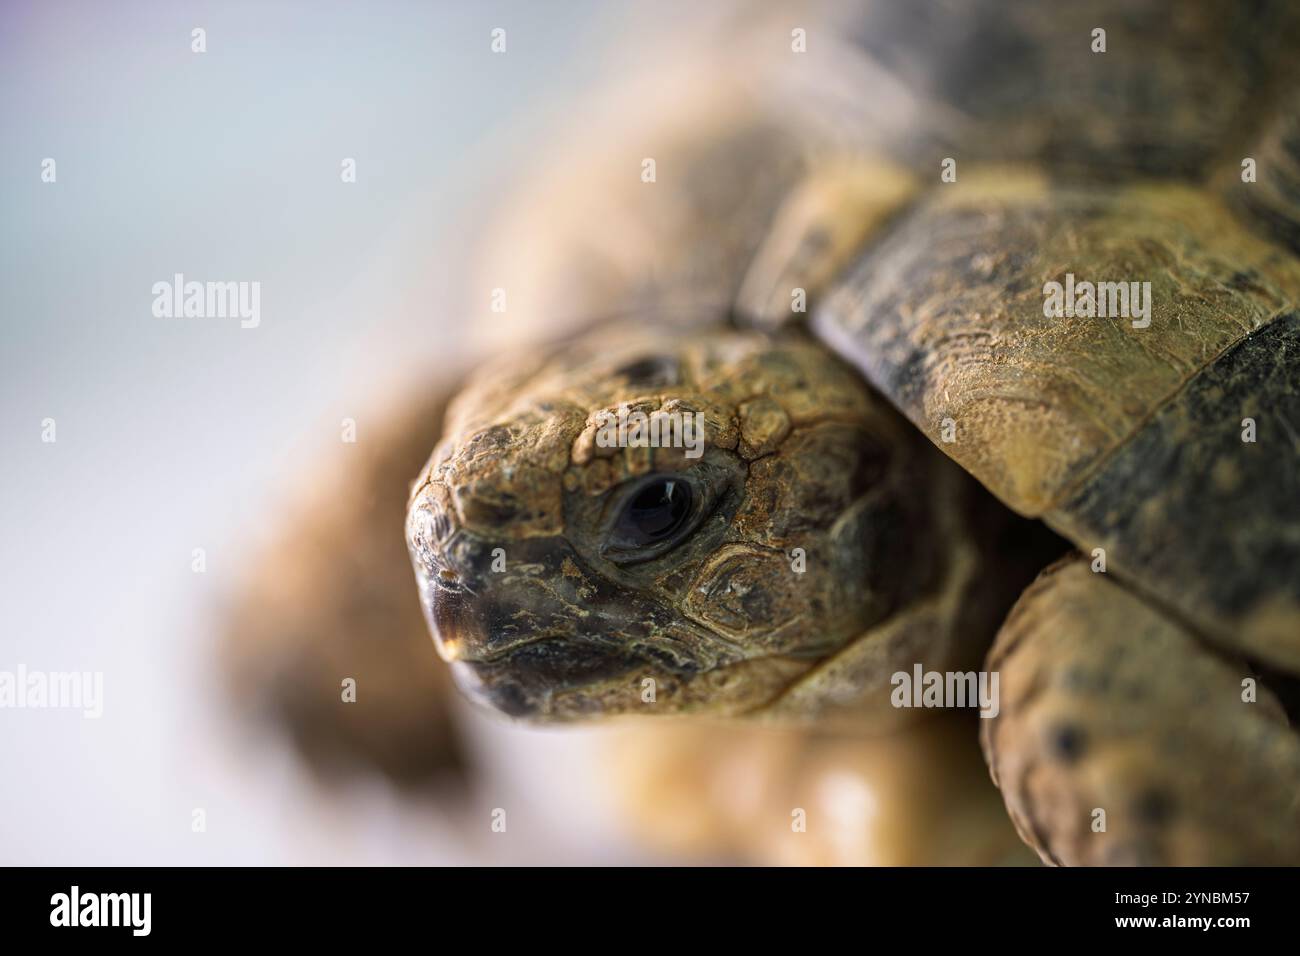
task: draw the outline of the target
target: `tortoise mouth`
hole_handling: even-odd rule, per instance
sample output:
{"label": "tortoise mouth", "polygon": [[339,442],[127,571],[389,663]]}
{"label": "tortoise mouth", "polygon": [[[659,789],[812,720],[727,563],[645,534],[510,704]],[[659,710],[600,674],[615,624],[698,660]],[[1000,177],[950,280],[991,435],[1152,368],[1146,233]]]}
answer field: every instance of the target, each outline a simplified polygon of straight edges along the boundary
{"label": "tortoise mouth", "polygon": [[525,633],[513,638],[501,638],[485,622],[485,613],[474,605],[479,596],[459,582],[434,581],[432,585],[429,606],[429,617],[436,648],[443,660],[452,665],[507,665],[521,648],[547,642],[559,642],[569,635],[559,632]]}
{"label": "tortoise mouth", "polygon": [[601,706],[593,702],[615,692],[637,668],[644,669],[645,661],[627,650],[626,645],[616,638],[573,633],[572,623],[532,602],[518,603],[499,588],[466,586],[460,581],[450,587],[436,578],[429,589],[428,616],[438,654],[451,665],[452,675],[461,692],[474,703],[516,719],[545,721],[600,716]]}
{"label": "tortoise mouth", "polygon": [[522,648],[538,644],[562,642],[567,635],[561,634],[527,635],[507,645],[498,645],[490,651],[463,651],[464,643],[454,637],[442,641],[447,650],[443,658],[453,665],[507,666]]}
{"label": "tortoise mouth", "polygon": [[606,712],[606,697],[632,685],[628,679],[644,666],[644,661],[615,649],[573,639],[570,635],[534,635],[508,648],[484,656],[456,659],[450,664],[454,680],[463,694],[476,704],[490,708],[511,718],[543,721],[594,718]]}

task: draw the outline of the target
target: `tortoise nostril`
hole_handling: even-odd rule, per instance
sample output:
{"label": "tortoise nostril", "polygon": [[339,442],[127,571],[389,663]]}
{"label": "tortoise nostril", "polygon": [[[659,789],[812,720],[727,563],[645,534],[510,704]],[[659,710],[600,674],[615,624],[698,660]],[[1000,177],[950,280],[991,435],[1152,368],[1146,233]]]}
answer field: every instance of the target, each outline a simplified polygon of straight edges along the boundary
{"label": "tortoise nostril", "polygon": [[432,600],[436,592],[457,594],[467,589],[467,582],[451,553],[452,543],[459,532],[447,509],[433,494],[426,494],[417,500],[408,517],[408,545],[417,568],[424,574],[430,591],[427,599]]}

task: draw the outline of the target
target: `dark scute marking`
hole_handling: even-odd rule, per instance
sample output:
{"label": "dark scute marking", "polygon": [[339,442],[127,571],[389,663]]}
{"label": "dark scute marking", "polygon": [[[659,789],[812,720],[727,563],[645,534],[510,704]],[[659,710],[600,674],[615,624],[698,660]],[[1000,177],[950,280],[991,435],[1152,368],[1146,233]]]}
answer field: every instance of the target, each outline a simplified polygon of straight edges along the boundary
{"label": "dark scute marking", "polygon": [[[845,34],[873,61],[898,78],[905,87],[972,120],[962,124],[938,122],[939,110],[922,111],[895,147],[910,160],[930,165],[947,154],[977,161],[991,159],[1041,161],[1052,176],[1097,179],[1151,174],[1196,177],[1217,160],[1225,142],[1248,141],[1272,89],[1294,56],[1298,20],[1296,4],[1186,3],[1173,5],[1142,0],[1093,0],[1085,5],[996,0],[885,0],[845,14]],[[1093,27],[1107,30],[1107,52],[1091,53]]]}
{"label": "dark scute marking", "polygon": [[1238,208],[1244,210],[1246,220],[1254,227],[1256,231],[1300,254],[1300,196],[1289,195],[1289,191],[1278,187],[1275,182],[1264,188],[1245,193],[1245,198],[1237,203]]}
{"label": "dark scute marking", "polygon": [[[1056,514],[1081,537],[1110,543],[1115,563],[1195,624],[1234,643],[1235,621],[1269,599],[1300,599],[1300,484],[1300,315],[1292,311],[1252,333],[1203,370],[1125,446]],[[1257,420],[1257,442],[1243,442],[1241,421],[1248,416]]]}
{"label": "dark scute marking", "polygon": [[1275,101],[1280,113],[1242,153],[1257,162],[1256,182],[1242,184],[1237,167],[1225,178],[1225,194],[1234,211],[1256,232],[1300,254],[1300,85],[1293,85]]}
{"label": "dark scute marking", "polygon": [[[1026,279],[1055,212],[1050,208],[975,208],[941,209],[923,205],[901,216],[898,225],[863,255],[814,315],[814,328],[832,342],[840,342],[842,353],[879,389],[912,420],[938,430],[938,420],[925,422],[928,397],[935,393],[935,373],[952,353],[991,354],[993,339],[984,327],[966,319],[987,309],[989,287],[1000,288],[1002,297],[1014,295],[1010,287],[1028,288]],[[916,304],[933,296],[944,304],[925,320],[936,328],[960,330],[963,335],[946,339],[940,349],[914,335]],[[1072,203],[1069,215],[1093,213],[1089,204]]]}
{"label": "dark scute marking", "polygon": [[1041,47],[1006,17],[990,9],[970,11],[970,5],[947,5],[925,0],[915,2],[878,4],[870,9],[852,39],[873,58],[906,81],[937,94],[965,111],[989,113],[1022,105],[1026,95],[1019,80],[1037,71]]}
{"label": "dark scute marking", "polygon": [[1172,795],[1166,791],[1152,788],[1146,791],[1139,796],[1134,805],[1133,811],[1138,820],[1149,826],[1158,827],[1166,825],[1172,820],[1176,810],[1176,804]]}
{"label": "dark scute marking", "polygon": [[1050,750],[1055,759],[1065,764],[1073,764],[1084,754],[1087,748],[1086,734],[1078,725],[1064,724],[1051,729],[1049,740]]}
{"label": "dark scute marking", "polygon": [[1256,291],[1260,288],[1258,284],[1259,276],[1255,270],[1246,270],[1244,271],[1237,271],[1229,278],[1227,285],[1234,290],[1244,292]]}

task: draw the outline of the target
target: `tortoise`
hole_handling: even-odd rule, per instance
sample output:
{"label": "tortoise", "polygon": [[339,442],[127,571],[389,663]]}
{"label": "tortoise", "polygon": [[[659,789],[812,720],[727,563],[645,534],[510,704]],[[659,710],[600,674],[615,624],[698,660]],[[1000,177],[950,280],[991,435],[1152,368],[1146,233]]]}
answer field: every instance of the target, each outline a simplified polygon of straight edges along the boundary
{"label": "tortoise", "polygon": [[680,736],[709,718],[767,727],[811,727],[865,749],[914,734],[931,707],[967,706],[962,687],[993,691],[961,726],[961,746],[981,751],[1018,835],[1047,864],[1300,864],[1300,397],[1300,13],[1281,3],[950,4],[830,2],[746,13],[705,50],[669,52],[620,124],[589,125],[499,235],[512,260],[510,325],[550,337],[496,357],[457,385],[432,455],[410,488],[405,539],[434,643],[465,695],[516,720],[550,724],[649,714],[638,733]]}

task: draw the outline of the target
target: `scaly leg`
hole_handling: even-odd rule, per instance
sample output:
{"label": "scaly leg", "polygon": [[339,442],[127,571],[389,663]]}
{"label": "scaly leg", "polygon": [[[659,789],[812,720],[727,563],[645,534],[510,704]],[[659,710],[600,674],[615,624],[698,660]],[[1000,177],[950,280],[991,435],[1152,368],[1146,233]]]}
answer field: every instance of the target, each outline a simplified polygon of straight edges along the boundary
{"label": "scaly leg", "polygon": [[1047,862],[1066,865],[1259,865],[1300,863],[1300,741],[1276,695],[1250,666],[1212,650],[1177,622],[1076,557],[1051,567],[1022,595],[990,652],[987,669],[1000,672],[1001,712],[981,729],[985,755],[1021,837]]}

